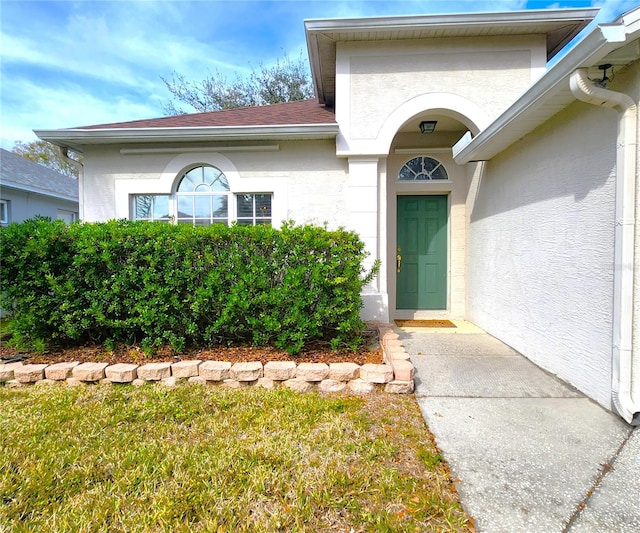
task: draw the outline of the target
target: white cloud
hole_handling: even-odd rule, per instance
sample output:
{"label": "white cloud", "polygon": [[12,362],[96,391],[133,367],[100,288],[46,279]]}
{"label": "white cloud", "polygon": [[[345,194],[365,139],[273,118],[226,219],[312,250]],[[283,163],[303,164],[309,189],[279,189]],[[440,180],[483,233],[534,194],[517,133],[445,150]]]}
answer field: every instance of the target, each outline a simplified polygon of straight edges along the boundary
{"label": "white cloud", "polygon": [[[2,110],[3,124],[1,142],[2,148],[11,149],[15,140],[29,141],[37,139],[32,129],[55,129],[112,122],[120,120],[132,120],[157,116],[161,116],[161,107],[158,98],[143,102],[116,95],[109,99],[97,97],[80,86],[66,85],[55,89],[28,82],[19,82],[20,97],[30,104],[23,106],[5,105]],[[6,90],[12,91],[18,87],[10,83]]]}
{"label": "white cloud", "polygon": [[[307,18],[336,18],[461,12],[508,11],[526,9],[526,0],[430,0],[421,1],[389,0],[329,0],[268,2],[252,1],[139,1],[63,2],[3,2],[2,31],[2,145],[12,144],[13,139],[26,139],[32,128],[61,128],[85,124],[131,120],[163,115],[162,104],[171,98],[160,77],[170,77],[173,70],[196,82],[217,71],[231,79],[236,71],[245,74],[262,63],[269,64],[284,53],[294,57],[306,52],[303,20]],[[595,4],[603,7],[602,17],[633,7],[637,0],[594,0]]]}

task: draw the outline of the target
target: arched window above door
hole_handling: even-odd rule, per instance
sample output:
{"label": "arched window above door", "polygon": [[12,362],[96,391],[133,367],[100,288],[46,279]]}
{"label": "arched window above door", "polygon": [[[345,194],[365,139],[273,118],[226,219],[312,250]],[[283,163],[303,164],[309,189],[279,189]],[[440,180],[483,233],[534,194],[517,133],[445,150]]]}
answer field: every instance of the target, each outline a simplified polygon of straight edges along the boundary
{"label": "arched window above door", "polygon": [[400,170],[398,177],[398,181],[418,181],[441,180],[449,180],[445,167],[439,161],[427,156],[418,156],[405,163]]}

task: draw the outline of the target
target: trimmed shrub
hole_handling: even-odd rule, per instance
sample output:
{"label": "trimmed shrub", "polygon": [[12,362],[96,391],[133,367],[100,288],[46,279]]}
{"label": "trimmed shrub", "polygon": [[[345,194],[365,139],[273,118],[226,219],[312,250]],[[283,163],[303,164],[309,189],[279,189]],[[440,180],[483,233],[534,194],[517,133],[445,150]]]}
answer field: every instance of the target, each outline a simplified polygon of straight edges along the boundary
{"label": "trimmed shrub", "polygon": [[140,343],[147,351],[169,343],[176,351],[191,345],[207,346],[237,343],[275,346],[296,353],[312,340],[328,340],[334,348],[359,345],[363,326],[360,317],[362,286],[370,281],[377,267],[367,274],[363,270],[364,246],[355,233],[343,230],[331,231],[320,227],[285,224],[280,231],[267,226],[197,227],[144,222],[118,221],[66,225],[60,221],[38,218],[2,228],[0,305],[13,311],[12,331],[15,342],[33,347],[36,342],[60,345]]}

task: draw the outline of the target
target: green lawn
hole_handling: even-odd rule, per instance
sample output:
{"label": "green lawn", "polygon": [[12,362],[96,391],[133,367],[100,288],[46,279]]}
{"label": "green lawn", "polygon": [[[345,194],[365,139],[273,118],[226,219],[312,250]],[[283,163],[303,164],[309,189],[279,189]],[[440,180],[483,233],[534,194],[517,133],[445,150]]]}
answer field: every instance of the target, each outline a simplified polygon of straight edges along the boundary
{"label": "green lawn", "polygon": [[140,387],[105,385],[74,387],[54,385],[19,389],[0,388],[0,531],[101,532],[172,531],[310,531],[468,531],[468,523],[451,486],[448,470],[440,458],[412,397],[376,393],[367,398],[294,393],[286,389],[266,390],[254,388],[239,390],[183,384],[171,390],[157,384]]}

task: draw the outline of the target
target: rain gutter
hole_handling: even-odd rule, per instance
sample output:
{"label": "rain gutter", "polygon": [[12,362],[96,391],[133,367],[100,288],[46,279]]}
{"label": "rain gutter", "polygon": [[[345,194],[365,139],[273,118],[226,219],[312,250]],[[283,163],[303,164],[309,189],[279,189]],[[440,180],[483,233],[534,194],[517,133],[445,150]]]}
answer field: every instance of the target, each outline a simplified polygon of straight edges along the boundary
{"label": "rain gutter", "polygon": [[78,160],[74,159],[69,156],[69,149],[67,146],[59,147],[63,159],[74,167],[78,172],[78,195],[79,211],[78,216],[80,220],[84,220],[84,204],[85,206],[84,197],[84,164]]}
{"label": "rain gutter", "polygon": [[303,140],[335,138],[340,130],[337,123],[317,124],[249,126],[183,127],[153,128],[87,128],[52,130],[34,130],[35,134],[40,138],[62,147],[66,147],[81,152],[84,145],[124,143],[175,142],[221,141],[232,140],[249,140],[298,139]]}

